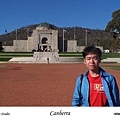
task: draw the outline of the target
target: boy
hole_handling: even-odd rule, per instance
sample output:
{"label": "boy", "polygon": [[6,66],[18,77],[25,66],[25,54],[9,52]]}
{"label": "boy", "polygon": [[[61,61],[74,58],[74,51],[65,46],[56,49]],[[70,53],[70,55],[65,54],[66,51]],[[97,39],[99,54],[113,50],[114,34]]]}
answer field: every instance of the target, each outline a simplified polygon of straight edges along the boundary
{"label": "boy", "polygon": [[118,86],[116,80],[114,76],[104,71],[99,65],[99,64],[101,61],[101,57],[102,53],[100,49],[93,46],[89,46],[84,49],[82,54],[84,59],[84,63],[88,69],[83,75],[77,77],[76,84],[73,96],[72,105],[73,106],[118,106],[120,105],[119,96],[119,91]]}

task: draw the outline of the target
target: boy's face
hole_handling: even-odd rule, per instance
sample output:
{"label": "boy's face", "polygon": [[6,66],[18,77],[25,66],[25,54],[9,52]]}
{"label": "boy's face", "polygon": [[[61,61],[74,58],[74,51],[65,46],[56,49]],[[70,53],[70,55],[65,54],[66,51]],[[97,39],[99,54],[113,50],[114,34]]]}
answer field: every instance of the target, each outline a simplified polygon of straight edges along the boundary
{"label": "boy's face", "polygon": [[99,64],[101,61],[101,60],[97,54],[90,54],[86,55],[86,57],[84,59],[84,63],[88,69],[93,71],[98,70],[99,66]]}

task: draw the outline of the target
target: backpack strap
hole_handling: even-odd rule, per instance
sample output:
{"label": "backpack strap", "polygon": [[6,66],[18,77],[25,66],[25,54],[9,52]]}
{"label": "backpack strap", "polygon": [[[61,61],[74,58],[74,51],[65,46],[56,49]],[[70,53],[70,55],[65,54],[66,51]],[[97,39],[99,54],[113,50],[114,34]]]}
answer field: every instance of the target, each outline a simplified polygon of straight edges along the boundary
{"label": "backpack strap", "polygon": [[81,91],[83,78],[83,74],[81,74],[80,81],[80,95],[82,98],[81,94]]}

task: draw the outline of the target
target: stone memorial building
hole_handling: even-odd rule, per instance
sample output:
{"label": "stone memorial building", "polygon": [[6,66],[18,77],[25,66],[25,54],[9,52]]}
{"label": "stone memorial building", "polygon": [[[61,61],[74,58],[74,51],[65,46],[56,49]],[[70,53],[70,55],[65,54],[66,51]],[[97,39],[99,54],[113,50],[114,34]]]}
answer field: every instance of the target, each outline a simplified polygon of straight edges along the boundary
{"label": "stone memorial building", "polygon": [[[85,46],[78,46],[77,44],[77,40],[63,40],[60,41],[58,35],[58,30],[52,28],[54,27],[50,24],[45,22],[43,23],[42,23],[34,29],[31,36],[28,36],[27,40],[13,40],[13,46],[3,46],[5,52],[27,52],[38,51],[47,52],[49,51],[60,52],[58,51],[62,52],[64,48],[64,51],[65,52],[81,52]],[[63,41],[64,41],[64,47],[63,46]]]}
{"label": "stone memorial building", "polygon": [[17,51],[24,52],[30,52],[34,50],[35,52],[35,50],[38,51],[51,51],[49,50],[59,51],[58,48],[58,30],[54,30],[50,24],[46,23],[41,23],[40,25],[35,28],[37,29],[34,29],[32,34],[31,36],[26,39],[28,40],[13,40],[13,46],[4,46],[4,51],[19,52]]}

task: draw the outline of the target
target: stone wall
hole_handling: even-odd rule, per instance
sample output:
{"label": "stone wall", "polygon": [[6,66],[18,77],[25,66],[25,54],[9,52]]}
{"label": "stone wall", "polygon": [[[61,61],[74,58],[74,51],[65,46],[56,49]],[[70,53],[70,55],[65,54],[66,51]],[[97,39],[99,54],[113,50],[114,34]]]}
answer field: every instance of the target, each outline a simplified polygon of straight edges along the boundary
{"label": "stone wall", "polygon": [[77,52],[82,52],[85,47],[86,46],[77,46]]}
{"label": "stone wall", "polygon": [[14,52],[14,46],[3,46],[5,52]]}
{"label": "stone wall", "polygon": [[76,52],[77,50],[77,40],[67,40],[67,52]]}
{"label": "stone wall", "polygon": [[28,37],[27,46],[27,52],[31,52],[33,49],[33,37]]}
{"label": "stone wall", "polygon": [[14,51],[19,52],[17,51],[22,52],[26,52],[27,50],[27,40],[14,40],[13,44],[14,46]]}
{"label": "stone wall", "polygon": [[[77,52],[82,52],[85,47],[86,46],[77,46]],[[103,51],[103,47],[101,46],[96,46],[96,47],[101,49],[102,53]]]}

